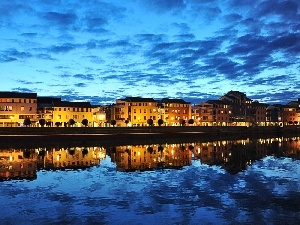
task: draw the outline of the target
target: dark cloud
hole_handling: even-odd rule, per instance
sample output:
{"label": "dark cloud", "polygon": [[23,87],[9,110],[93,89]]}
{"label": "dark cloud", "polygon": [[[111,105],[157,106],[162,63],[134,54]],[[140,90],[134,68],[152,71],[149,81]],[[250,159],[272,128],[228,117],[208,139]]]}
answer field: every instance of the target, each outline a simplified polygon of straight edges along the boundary
{"label": "dark cloud", "polygon": [[0,53],[0,62],[6,63],[4,62],[10,62],[20,60],[24,60],[33,57],[33,55],[29,52],[18,51],[17,49],[13,48],[5,50],[1,52]]}
{"label": "dark cloud", "polygon": [[75,23],[76,19],[77,19],[77,15],[73,13],[69,13],[53,12],[47,12],[43,14],[42,17],[49,22],[48,25],[53,25],[68,26]]}
{"label": "dark cloud", "polygon": [[34,38],[39,34],[35,33],[22,33],[21,36],[24,36],[30,38]]}
{"label": "dark cloud", "polygon": [[74,86],[78,88],[87,87],[87,84],[85,83],[75,83]]}
{"label": "dark cloud", "polygon": [[78,48],[80,48],[83,46],[81,45],[69,43],[64,43],[66,44],[60,45],[52,46],[46,49],[48,52],[57,53],[67,53]]}
{"label": "dark cloud", "polygon": [[76,81],[78,79],[92,81],[94,80],[94,75],[90,74],[77,74],[72,76],[75,78],[76,78]]}
{"label": "dark cloud", "polygon": [[299,19],[299,5],[298,7],[299,2],[297,1],[292,1],[272,0],[265,0],[267,1],[262,1],[257,7],[257,14],[260,16],[265,17],[274,16],[278,15],[284,19],[289,19],[293,20],[295,19]]}
{"label": "dark cloud", "polygon": [[285,35],[277,38],[270,43],[269,46],[272,50],[276,50],[283,49],[288,52],[291,53],[293,53],[292,52],[297,54],[299,53],[300,45],[300,35],[299,33],[295,34],[294,33],[290,33],[290,34]]}
{"label": "dark cloud", "polygon": [[146,7],[149,7],[157,10],[157,11],[162,13],[163,12],[171,11],[180,9],[184,9],[186,5],[185,6],[184,0],[170,0],[166,1],[156,0],[152,0],[150,1],[143,1],[143,5],[144,3]]}

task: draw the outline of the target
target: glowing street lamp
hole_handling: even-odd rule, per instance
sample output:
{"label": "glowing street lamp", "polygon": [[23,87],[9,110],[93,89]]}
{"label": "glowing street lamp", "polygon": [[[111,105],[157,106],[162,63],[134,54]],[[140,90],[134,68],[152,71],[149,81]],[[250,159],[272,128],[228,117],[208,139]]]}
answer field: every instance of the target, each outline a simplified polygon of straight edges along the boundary
{"label": "glowing street lamp", "polygon": [[14,118],[14,116],[10,116],[11,122],[11,128],[12,126],[12,121]]}

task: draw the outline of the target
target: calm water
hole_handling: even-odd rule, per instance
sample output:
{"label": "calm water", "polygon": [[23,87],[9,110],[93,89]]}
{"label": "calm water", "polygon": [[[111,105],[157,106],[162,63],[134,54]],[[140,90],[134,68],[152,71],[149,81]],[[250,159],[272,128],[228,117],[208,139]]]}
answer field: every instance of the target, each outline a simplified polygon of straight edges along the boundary
{"label": "calm water", "polygon": [[134,146],[81,146],[27,149],[0,149],[0,175],[2,179],[0,183],[0,201],[1,205],[0,216],[0,224],[156,224],[300,224],[300,137],[290,138],[204,142],[161,144],[149,144]]}

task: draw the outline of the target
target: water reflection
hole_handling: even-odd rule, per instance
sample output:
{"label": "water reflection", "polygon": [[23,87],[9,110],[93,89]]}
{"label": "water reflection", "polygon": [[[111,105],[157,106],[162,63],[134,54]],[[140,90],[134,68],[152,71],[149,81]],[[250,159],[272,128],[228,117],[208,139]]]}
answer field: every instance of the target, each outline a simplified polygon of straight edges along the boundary
{"label": "water reflection", "polygon": [[0,149],[0,180],[15,179],[25,179],[32,180],[37,178],[37,170],[54,170],[77,169],[83,169],[91,167],[100,164],[100,159],[105,158],[106,154],[104,147],[72,147],[70,148],[53,148],[49,149],[45,148],[27,149]]}
{"label": "water reflection", "polygon": [[37,178],[37,171],[42,170],[70,170],[83,169],[98,165],[100,165],[100,161],[108,155],[116,166],[116,170],[125,172],[136,171],[145,171],[159,169],[181,169],[192,164],[192,160],[198,160],[203,164],[219,166],[231,174],[235,174],[246,169],[256,161],[267,156],[284,157],[288,157],[294,159],[300,159],[300,137],[295,137],[291,138],[272,138],[264,139],[226,140],[222,141],[167,144],[130,145],[122,146],[92,147],[47,148],[23,149],[0,149],[0,180],[17,179],[25,179],[32,180]]}

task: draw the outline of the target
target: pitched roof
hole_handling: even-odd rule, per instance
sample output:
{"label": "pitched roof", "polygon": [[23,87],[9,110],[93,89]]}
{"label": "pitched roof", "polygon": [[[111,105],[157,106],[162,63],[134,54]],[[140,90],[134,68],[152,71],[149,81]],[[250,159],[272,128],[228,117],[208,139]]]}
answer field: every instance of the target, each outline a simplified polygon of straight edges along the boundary
{"label": "pitched roof", "polygon": [[21,98],[32,99],[36,99],[37,97],[37,93],[30,93],[14,92],[0,92],[0,98]]}
{"label": "pitched roof", "polygon": [[209,100],[205,102],[207,103],[219,105],[230,105],[230,103],[222,101],[223,100]]}
{"label": "pitched roof", "polygon": [[63,101],[59,101],[57,102],[53,102],[53,107],[71,107],[86,108],[91,108],[91,106],[90,102],[73,102]]}
{"label": "pitched roof", "polygon": [[37,103],[40,104],[50,104],[54,102],[58,102],[61,101],[61,98],[57,97],[37,97]]}
{"label": "pitched roof", "polygon": [[136,97],[127,97],[126,96],[125,101],[134,102],[158,102],[152,98],[148,98]]}
{"label": "pitched roof", "polygon": [[170,103],[185,104],[190,104],[190,102],[186,102],[185,100],[181,99],[176,99],[165,98],[161,99],[161,102],[164,103]]}

